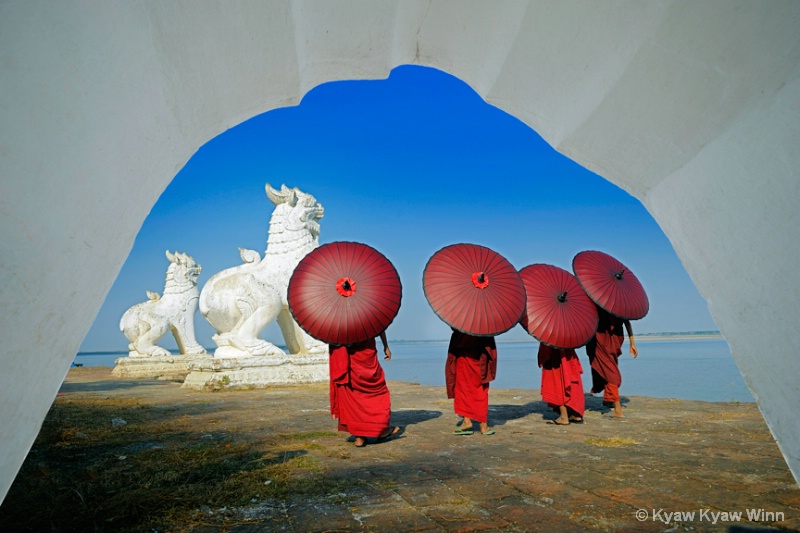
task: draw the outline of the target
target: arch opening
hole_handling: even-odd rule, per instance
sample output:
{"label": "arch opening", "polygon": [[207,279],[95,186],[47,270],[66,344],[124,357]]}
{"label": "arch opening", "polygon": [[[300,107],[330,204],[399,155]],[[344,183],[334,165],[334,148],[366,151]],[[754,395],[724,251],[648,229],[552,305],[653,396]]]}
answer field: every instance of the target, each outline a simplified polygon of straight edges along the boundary
{"label": "arch opening", "polygon": [[[800,235],[797,206],[800,196],[797,103],[800,86],[800,50],[796,29],[800,13],[796,6],[770,10],[744,3],[720,6],[678,3],[643,6],[638,9],[524,3],[495,6],[378,2],[365,9],[336,3],[315,11],[291,4],[264,4],[187,12],[181,5],[41,6],[29,3],[3,5],[4,90],[0,94],[5,136],[0,161],[5,179],[0,183],[4,230],[2,284],[7,372],[1,376],[4,405],[2,447],[9,452],[0,465],[1,497],[25,456],[72,357],[127,255],[148,208],[201,142],[246,117],[293,102],[309,87],[332,79],[382,77],[396,64],[415,63],[438,67],[467,81],[480,95],[530,124],[561,152],[633,192],[658,219],[710,307],[758,401],[758,405],[797,481],[800,470],[800,425],[793,410],[800,373],[796,329],[800,285],[794,281]],[[75,306],[76,296],[89,304]]]}
{"label": "arch opening", "polygon": [[[163,280],[164,249],[191,254],[203,267],[200,287],[215,273],[241,263],[238,247],[264,252],[271,206],[264,193],[264,184],[296,186],[316,196],[326,209],[320,241],[357,240],[373,245],[390,256],[400,272],[405,289],[404,304],[389,333],[392,340],[440,340],[448,337],[449,329],[431,313],[421,289],[421,273],[428,258],[440,247],[457,242],[477,242],[502,252],[519,268],[535,262],[551,263],[571,271],[572,256],[584,249],[603,249],[630,264],[646,284],[652,303],[650,315],[634,324],[637,335],[665,333],[719,332],[705,304],[660,228],[637,199],[552,149],[536,132],[512,116],[488,104],[463,81],[433,68],[407,65],[395,68],[386,80],[329,82],[312,89],[297,106],[273,110],[250,119],[206,142],[173,179],[142,226],[133,248],[80,350],[84,352],[124,351],[126,340],[117,327],[121,314],[142,299],[145,290],[158,291]],[[723,372],[718,376],[728,400],[753,401],[725,346],[713,349]],[[682,375],[655,388],[656,380],[646,374],[647,363],[629,369],[645,379],[631,393],[681,397]],[[198,312],[196,319],[197,340],[213,352],[213,329]],[[501,336],[500,340],[537,342],[518,327]],[[272,343],[283,344],[279,328],[272,322],[260,336]],[[698,391],[688,399],[722,399],[709,393]],[[167,334],[160,344],[175,351],[175,341]]]}

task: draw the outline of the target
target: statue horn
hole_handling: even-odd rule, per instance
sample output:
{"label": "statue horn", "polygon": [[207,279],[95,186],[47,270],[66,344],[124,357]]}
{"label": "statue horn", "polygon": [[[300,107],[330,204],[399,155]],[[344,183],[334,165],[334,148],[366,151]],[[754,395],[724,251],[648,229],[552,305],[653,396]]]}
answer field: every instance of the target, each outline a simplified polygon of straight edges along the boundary
{"label": "statue horn", "polygon": [[266,193],[270,201],[276,206],[284,202],[285,200],[283,196],[279,191],[274,189],[268,182],[265,187]]}

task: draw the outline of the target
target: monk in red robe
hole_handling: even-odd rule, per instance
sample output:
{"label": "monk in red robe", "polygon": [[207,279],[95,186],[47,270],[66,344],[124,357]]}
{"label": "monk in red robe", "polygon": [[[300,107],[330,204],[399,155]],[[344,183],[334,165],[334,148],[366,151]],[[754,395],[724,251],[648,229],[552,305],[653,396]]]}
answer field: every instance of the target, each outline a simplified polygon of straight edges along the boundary
{"label": "monk in red robe", "polygon": [[599,317],[598,327],[595,336],[586,346],[586,351],[591,365],[593,386],[591,390],[591,394],[604,393],[603,403],[613,407],[610,416],[620,418],[624,417],[621,406],[619,390],[622,380],[618,364],[618,358],[621,354],[624,341],[623,325],[627,332],[630,343],[630,354],[634,359],[639,355],[635,344],[631,325],[629,320],[619,318],[597,306]]}
{"label": "monk in red robe", "polygon": [[538,364],[542,371],[541,394],[543,400],[560,416],[553,422],[558,425],[567,425],[572,422],[577,423],[582,423],[585,409],[585,400],[581,375],[583,372],[580,362],[574,349],[557,349],[540,342],[538,354]]}
{"label": "monk in red robe", "polygon": [[481,434],[492,435],[496,432],[488,427],[488,397],[489,383],[495,378],[497,365],[497,352],[494,337],[481,337],[465,334],[454,329],[451,336],[445,370],[447,397],[454,400],[454,410],[457,415],[463,417],[460,427],[453,432],[458,435],[472,435],[473,421],[479,421]]}
{"label": "monk in red robe", "polygon": [[[379,442],[398,435],[404,430],[401,426],[390,427],[391,406],[390,401],[390,393],[386,383],[384,372],[378,360],[375,338],[348,346],[329,345],[330,383],[330,404],[332,417],[339,420],[338,429],[351,434],[357,447],[365,447],[368,438],[376,438]],[[385,360],[391,360],[391,354],[384,331],[379,335],[384,346]]]}

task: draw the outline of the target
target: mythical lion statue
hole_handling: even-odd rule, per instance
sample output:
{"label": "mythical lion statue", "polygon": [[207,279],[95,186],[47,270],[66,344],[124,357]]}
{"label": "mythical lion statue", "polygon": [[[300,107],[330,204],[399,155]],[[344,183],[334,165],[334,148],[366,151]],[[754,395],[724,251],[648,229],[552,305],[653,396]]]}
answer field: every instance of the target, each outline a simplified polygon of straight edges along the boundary
{"label": "mythical lion statue", "polygon": [[320,221],[324,213],[322,205],[311,195],[285,185],[277,190],[266,183],[266,194],[275,207],[271,217],[266,250],[263,261],[257,251],[239,249],[244,264],[216,273],[205,285],[200,295],[199,307],[202,314],[217,331],[213,338],[218,347],[214,357],[241,357],[271,355],[287,355],[279,347],[258,337],[263,328],[276,319],[284,338],[286,347],[293,354],[314,354],[327,353],[327,345],[314,339],[304,332],[294,320],[288,308],[287,293],[289,279],[300,260],[319,245]]}
{"label": "mythical lion statue", "polygon": [[137,304],[126,311],[120,320],[120,328],[129,341],[130,356],[169,356],[171,352],[155,344],[169,331],[172,331],[181,354],[192,355],[207,354],[206,350],[195,340],[194,316],[198,308],[199,290],[197,285],[201,267],[188,255],[181,253],[172,254],[167,249],[166,256],[170,263],[167,271],[163,297],[146,290],[149,301]]}

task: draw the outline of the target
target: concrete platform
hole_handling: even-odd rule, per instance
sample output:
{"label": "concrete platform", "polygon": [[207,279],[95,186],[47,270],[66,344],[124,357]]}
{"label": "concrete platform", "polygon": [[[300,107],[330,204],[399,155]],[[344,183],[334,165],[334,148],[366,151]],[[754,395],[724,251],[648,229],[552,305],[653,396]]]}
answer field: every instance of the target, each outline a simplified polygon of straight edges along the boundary
{"label": "concrete platform", "polygon": [[209,354],[195,355],[172,354],[168,356],[152,356],[148,357],[138,356],[124,356],[115,360],[115,366],[112,372],[112,376],[117,379],[152,379],[182,382],[190,372],[190,365],[197,361],[209,360],[213,358]]}
{"label": "concrete platform", "polygon": [[308,354],[304,355],[292,354],[283,356],[236,357],[225,358],[211,357],[196,360],[188,364],[188,372],[183,381],[183,388],[209,392],[223,390],[246,390],[290,383],[302,384],[328,382],[329,378],[328,354]]}
{"label": "concrete platform", "polygon": [[344,436],[326,436],[337,428],[328,411],[327,382],[294,387],[272,386],[259,390],[207,393],[184,389],[175,383],[148,380],[120,381],[111,377],[109,369],[85,368],[71,370],[61,390],[64,395],[92,395],[133,398],[147,405],[165,405],[191,413],[195,432],[232,435],[239,441],[256,442],[268,435],[301,432],[323,432],[305,452],[331,478],[360,480],[348,492],[314,499],[261,500],[246,508],[213,510],[200,531],[715,531],[741,532],[800,529],[800,491],[755,404],[717,403],[636,397],[625,398],[625,419],[608,419],[599,398],[588,396],[585,423],[563,427],[546,423],[553,416],[535,390],[490,390],[490,423],[498,433],[491,435],[453,436],[457,420],[443,388],[390,381],[393,423],[406,426],[405,435],[387,442],[356,449]]}

